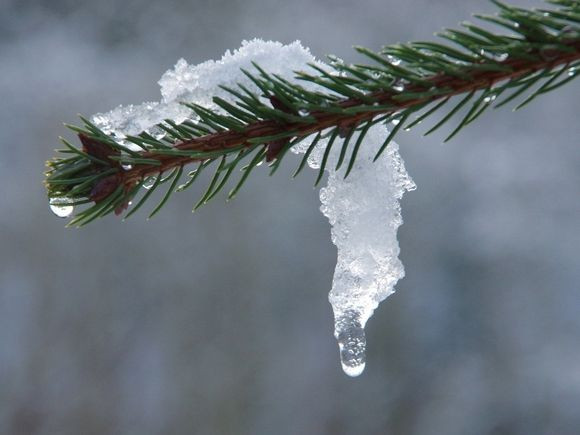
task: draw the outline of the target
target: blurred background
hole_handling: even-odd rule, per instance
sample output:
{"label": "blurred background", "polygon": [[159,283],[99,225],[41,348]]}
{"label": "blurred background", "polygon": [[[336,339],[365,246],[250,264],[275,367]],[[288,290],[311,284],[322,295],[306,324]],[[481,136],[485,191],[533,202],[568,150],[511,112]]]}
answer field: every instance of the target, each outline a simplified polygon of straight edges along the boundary
{"label": "blurred background", "polygon": [[[150,222],[142,212],[127,222],[109,216],[80,230],[63,228],[66,222],[51,215],[42,183],[45,160],[51,158],[59,135],[71,136],[61,122],[77,122],[76,115],[106,111],[118,105],[160,99],[157,79],[181,57],[193,64],[215,58],[253,36],[287,43],[299,38],[317,56],[334,53],[348,61],[358,60],[350,46],[357,44],[376,49],[382,44],[434,38],[431,33],[469,18],[471,12],[492,12],[492,4],[482,0],[347,1],[343,0],[173,0],[153,2],[138,0],[1,0],[0,5],[0,185],[5,186],[0,197],[0,434],[577,434],[580,423],[580,82],[574,82],[514,114],[508,109],[491,111],[448,144],[442,145],[445,131],[422,139],[422,129],[400,135],[401,152],[419,189],[406,195],[402,204],[405,223],[400,229],[401,254],[407,276],[367,324],[368,358],[365,374],[350,379],[341,372],[327,295],[331,285],[336,252],[313,185],[314,172],[288,181],[299,158],[289,156],[283,170],[270,179],[266,170],[256,171],[235,202],[217,200],[193,215],[190,211],[203,185],[176,197]],[[541,2],[518,0],[516,4],[533,7]]]}

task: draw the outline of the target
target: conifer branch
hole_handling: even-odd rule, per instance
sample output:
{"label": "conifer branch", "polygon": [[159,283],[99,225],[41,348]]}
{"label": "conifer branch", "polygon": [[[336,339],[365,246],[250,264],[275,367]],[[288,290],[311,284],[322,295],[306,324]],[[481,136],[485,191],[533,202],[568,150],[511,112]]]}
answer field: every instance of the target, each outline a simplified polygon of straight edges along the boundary
{"label": "conifer branch", "polygon": [[[109,213],[121,214],[146,183],[153,183],[139,201],[128,213],[127,217],[136,212],[160,185],[169,183],[165,195],[150,215],[157,213],[175,191],[185,190],[194,184],[200,173],[214,162],[218,163],[206,192],[194,208],[204,205],[223,189],[237,168],[246,160],[240,179],[227,197],[234,197],[255,167],[263,161],[270,162],[273,174],[290,148],[306,138],[317,135],[295,174],[301,171],[308,156],[323,134],[330,137],[327,151],[335,140],[342,141],[338,166],[345,164],[347,177],[353,165],[365,134],[372,125],[397,119],[401,121],[391,132],[374,159],[379,157],[400,130],[412,128],[425,119],[441,111],[454,96],[463,96],[426,134],[430,134],[450,121],[465,107],[470,107],[445,140],[450,140],[463,128],[477,119],[490,107],[500,107],[529,91],[517,110],[536,98],[570,82],[580,74],[580,0],[549,0],[558,7],[554,10],[517,8],[492,0],[498,8],[498,15],[476,17],[509,30],[511,35],[497,34],[470,23],[463,23],[463,30],[448,29],[439,35],[452,43],[416,42],[387,46],[377,53],[361,47],[355,49],[370,60],[371,64],[348,65],[331,56],[326,69],[312,64],[313,73],[297,72],[296,81],[290,82],[255,65],[255,71],[245,73],[262,93],[254,94],[242,85],[235,89],[223,88],[235,97],[234,104],[215,96],[214,102],[221,110],[210,110],[195,104],[183,103],[192,110],[192,118],[178,125],[170,119],[158,125],[166,134],[159,139],[146,132],[126,138],[138,151],[105,132],[83,117],[83,127],[69,126],[79,136],[82,150],[62,139],[66,149],[58,150],[64,155],[49,161],[46,182],[49,198],[62,202],[65,198],[72,205],[94,203],[77,214],[68,225],[83,225]],[[178,185],[185,165],[198,164],[184,184]],[[328,92],[308,90],[300,81],[316,84]],[[321,179],[325,164],[324,160],[317,182]]]}

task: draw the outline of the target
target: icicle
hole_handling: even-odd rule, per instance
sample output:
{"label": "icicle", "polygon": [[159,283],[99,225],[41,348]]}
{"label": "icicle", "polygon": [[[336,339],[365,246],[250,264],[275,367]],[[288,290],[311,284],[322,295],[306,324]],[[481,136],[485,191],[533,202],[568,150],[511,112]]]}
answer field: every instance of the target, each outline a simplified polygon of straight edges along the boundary
{"label": "icicle", "polygon": [[[399,201],[405,191],[414,190],[416,186],[406,172],[396,143],[391,143],[380,159],[373,163],[374,156],[388,134],[387,128],[375,125],[368,132],[360,149],[358,158],[349,177],[345,179],[343,171],[333,171],[334,165],[330,164],[328,185],[320,191],[321,210],[328,218],[331,225],[332,240],[337,247],[337,263],[329,299],[334,311],[335,323],[335,336],[338,341],[342,368],[348,376],[358,376],[365,368],[366,358],[365,354],[366,342],[364,331],[365,324],[381,301],[394,292],[394,287],[398,280],[404,276],[404,268],[398,258],[399,250],[396,231],[402,223]],[[311,166],[317,167],[325,143],[321,143],[319,151],[315,153]],[[337,159],[338,146],[332,158]]]}
{"label": "icicle", "polygon": [[366,340],[363,323],[361,325],[360,316],[356,311],[349,310],[339,314],[335,321],[335,337],[338,342],[340,353],[341,364],[344,372],[351,377],[355,377],[361,374],[364,370],[366,362]]}

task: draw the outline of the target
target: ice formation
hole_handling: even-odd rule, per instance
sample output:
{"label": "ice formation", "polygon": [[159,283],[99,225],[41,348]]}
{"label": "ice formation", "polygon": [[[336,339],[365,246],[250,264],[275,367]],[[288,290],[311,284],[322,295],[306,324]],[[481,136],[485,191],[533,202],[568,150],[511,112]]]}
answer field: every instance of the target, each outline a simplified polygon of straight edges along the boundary
{"label": "ice formation", "polygon": [[339,344],[342,367],[346,374],[357,377],[364,369],[366,341],[364,331],[365,324],[379,303],[393,293],[395,284],[404,276],[404,268],[398,257],[399,253],[397,230],[402,223],[399,201],[405,191],[415,189],[415,185],[406,172],[396,144],[392,142],[380,159],[373,163],[373,158],[388,134],[386,128],[380,125],[371,128],[365,138],[355,165],[348,178],[344,179],[344,170],[336,171],[330,169],[327,186],[320,190],[321,210],[331,224],[332,241],[337,247],[337,263],[329,299],[333,309],[335,321],[335,335]]}
{"label": "ice formation", "polygon": [[[357,161],[348,178],[344,179],[344,168],[337,171],[329,169],[328,185],[320,191],[321,209],[331,224],[332,240],[337,247],[337,264],[329,297],[335,320],[335,336],[338,341],[342,366],[346,374],[357,377],[364,369],[366,341],[364,331],[365,324],[379,303],[394,292],[394,286],[404,274],[403,266],[398,258],[399,248],[396,233],[402,222],[399,201],[405,191],[414,189],[414,184],[406,172],[396,144],[392,142],[379,160],[373,163],[372,159],[388,133],[386,127],[378,125],[370,129],[360,149]],[[196,66],[189,65],[181,58],[174,67],[163,75],[160,81],[162,101],[119,107],[108,113],[95,115],[92,120],[107,132],[113,133],[120,138],[127,134],[135,134],[145,130],[157,135],[155,124],[167,118],[179,122],[192,115],[191,111],[178,103],[183,101],[196,103],[215,110],[220,110],[211,100],[214,95],[233,102],[233,97],[218,86],[236,87],[237,82],[258,93],[256,86],[241,72],[241,68],[253,71],[252,60],[268,71],[289,79],[294,78],[294,71],[307,69],[307,63],[317,62],[309,51],[298,42],[286,45],[277,42],[254,40],[242,42],[242,47],[232,53],[228,51],[219,61],[207,61]],[[321,140],[307,162],[313,168],[319,168],[326,142]],[[336,144],[330,155],[327,168],[335,168],[339,148]],[[303,154],[310,143],[304,141],[292,151]],[[303,86],[312,88],[316,85],[305,82]]]}

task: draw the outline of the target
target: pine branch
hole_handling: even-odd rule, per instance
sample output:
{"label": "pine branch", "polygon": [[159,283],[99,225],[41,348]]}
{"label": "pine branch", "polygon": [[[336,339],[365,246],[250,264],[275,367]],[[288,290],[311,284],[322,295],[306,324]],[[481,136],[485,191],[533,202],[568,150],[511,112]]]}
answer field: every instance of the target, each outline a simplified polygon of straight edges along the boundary
{"label": "pine branch", "polygon": [[[495,33],[470,23],[463,23],[463,30],[448,29],[439,35],[451,43],[417,42],[387,46],[377,53],[361,47],[355,49],[370,60],[371,64],[348,65],[331,56],[326,69],[312,64],[313,73],[297,72],[296,81],[291,82],[265,71],[256,64],[253,72],[243,71],[262,93],[254,94],[242,85],[235,89],[225,88],[234,98],[234,104],[215,96],[214,102],[221,110],[216,112],[194,104],[183,103],[192,110],[192,118],[180,124],[168,120],[158,125],[166,134],[159,139],[145,132],[125,138],[140,150],[124,145],[83,117],[83,127],[68,126],[79,135],[82,150],[61,139],[66,148],[58,151],[65,155],[49,161],[46,182],[49,198],[60,207],[94,203],[75,215],[68,225],[84,225],[108,213],[122,214],[136,194],[151,184],[141,199],[126,216],[134,214],[162,184],[169,183],[166,193],[150,215],[156,214],[175,191],[185,190],[195,183],[200,173],[214,162],[219,162],[207,190],[195,207],[205,204],[224,188],[236,169],[246,160],[241,178],[227,197],[234,197],[257,165],[264,161],[269,162],[274,174],[290,147],[313,135],[317,135],[295,174],[301,171],[308,156],[323,134],[330,136],[327,152],[336,140],[342,141],[338,165],[347,164],[346,177],[350,172],[365,134],[372,125],[400,120],[376,155],[376,160],[400,130],[413,128],[425,119],[443,110],[454,96],[464,95],[426,134],[430,134],[449,122],[465,107],[470,107],[445,140],[450,139],[466,126],[476,120],[490,107],[501,107],[536,87],[515,109],[521,108],[539,96],[563,86],[580,74],[580,0],[553,0],[548,2],[559,6],[555,10],[517,8],[492,0],[498,8],[498,15],[476,17],[509,30],[511,35]],[[178,185],[185,165],[199,164],[186,183]],[[311,90],[298,82],[316,85],[327,92]],[[326,158],[317,181],[322,178]],[[407,122],[412,115],[420,113],[414,120]]]}

